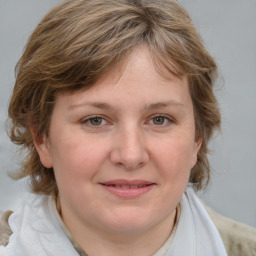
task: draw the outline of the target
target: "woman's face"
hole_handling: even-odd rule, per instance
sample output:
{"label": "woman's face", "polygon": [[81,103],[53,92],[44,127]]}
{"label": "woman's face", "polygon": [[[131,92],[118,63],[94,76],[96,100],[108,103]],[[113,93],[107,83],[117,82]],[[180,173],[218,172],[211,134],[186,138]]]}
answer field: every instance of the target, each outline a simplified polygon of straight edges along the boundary
{"label": "woman's face", "polygon": [[80,91],[72,94],[58,95],[52,115],[49,136],[36,145],[43,165],[47,167],[53,167],[59,192],[62,216],[67,226],[80,227],[102,231],[134,233],[146,231],[167,223],[175,216],[175,209],[179,202],[189,178],[190,170],[196,163],[200,143],[195,141],[195,127],[192,103],[186,78],[180,79],[174,76],[167,80],[160,76],[153,65],[149,51],[146,47],[140,47],[128,58],[122,69],[117,68],[110,71],[94,86],[84,91]]}

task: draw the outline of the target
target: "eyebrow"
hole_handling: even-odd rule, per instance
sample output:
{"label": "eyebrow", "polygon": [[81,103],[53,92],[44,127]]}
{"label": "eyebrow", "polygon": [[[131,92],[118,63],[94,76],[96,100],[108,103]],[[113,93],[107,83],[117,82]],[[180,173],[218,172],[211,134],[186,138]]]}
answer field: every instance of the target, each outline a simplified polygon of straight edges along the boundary
{"label": "eyebrow", "polygon": [[68,107],[68,110],[74,110],[72,109],[86,106],[89,106],[101,109],[107,109],[105,110],[112,109],[114,108],[110,105],[106,103],[98,102],[84,102],[82,103],[71,105]]}
{"label": "eyebrow", "polygon": [[173,100],[169,101],[163,102],[159,102],[150,104],[145,107],[146,110],[152,110],[165,107],[173,106],[184,107],[184,104],[181,103]]}
{"label": "eyebrow", "polygon": [[[96,108],[103,110],[113,110],[114,108],[114,107],[107,103],[101,102],[85,102],[81,103],[68,106],[68,110],[72,110],[76,108],[87,106],[93,107]],[[152,110],[160,108],[173,106],[184,107],[184,104],[181,103],[173,100],[170,101],[160,102],[153,103],[145,106],[144,110]]]}

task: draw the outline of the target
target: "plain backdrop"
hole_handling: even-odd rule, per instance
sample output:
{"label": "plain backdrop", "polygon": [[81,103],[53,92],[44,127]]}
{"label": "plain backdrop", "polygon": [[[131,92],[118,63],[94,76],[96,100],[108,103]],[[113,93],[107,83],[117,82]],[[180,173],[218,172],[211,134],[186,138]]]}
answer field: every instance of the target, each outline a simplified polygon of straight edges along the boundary
{"label": "plain backdrop", "polygon": [[[205,202],[219,212],[227,216],[256,227],[256,113],[256,84],[255,80],[256,68],[256,0],[180,0],[181,4],[185,7],[190,14],[208,49],[218,63],[221,75],[215,91],[221,108],[222,116],[222,133],[212,141],[211,146],[213,152],[210,158],[212,169],[212,180],[207,193],[199,193]],[[18,168],[19,157],[15,152],[17,148],[9,142],[4,125],[7,117],[7,106],[15,79],[14,72],[15,65],[21,55],[27,39],[37,24],[50,8],[60,1],[56,0],[0,0],[0,109],[0,211],[8,209],[14,209],[16,205],[23,197],[26,192],[26,181],[15,182],[8,178],[7,173]]]}

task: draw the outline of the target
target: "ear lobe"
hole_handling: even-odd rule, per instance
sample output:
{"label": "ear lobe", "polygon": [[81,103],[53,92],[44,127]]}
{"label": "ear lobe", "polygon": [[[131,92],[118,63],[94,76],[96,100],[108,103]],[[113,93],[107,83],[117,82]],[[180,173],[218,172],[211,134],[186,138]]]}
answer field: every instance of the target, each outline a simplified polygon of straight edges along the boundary
{"label": "ear lobe", "polygon": [[194,145],[194,149],[192,159],[192,165],[191,169],[196,165],[197,161],[197,156],[202,144],[202,139],[200,138],[196,141],[195,141]]}
{"label": "ear lobe", "polygon": [[38,136],[36,131],[35,127],[30,127],[30,130],[33,138],[33,142],[39,156],[41,162],[43,166],[47,168],[51,168],[53,167],[50,153],[49,148],[49,142],[46,136],[47,135]]}
{"label": "ear lobe", "polygon": [[198,153],[201,147],[202,143],[202,138],[200,138],[196,141],[195,142],[195,146],[197,153]]}

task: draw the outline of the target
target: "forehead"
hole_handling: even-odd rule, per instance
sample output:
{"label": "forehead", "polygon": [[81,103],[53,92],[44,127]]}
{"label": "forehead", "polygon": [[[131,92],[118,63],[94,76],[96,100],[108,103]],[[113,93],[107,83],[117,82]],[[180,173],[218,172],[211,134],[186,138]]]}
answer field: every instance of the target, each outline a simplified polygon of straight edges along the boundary
{"label": "forehead", "polygon": [[66,105],[69,110],[80,105],[86,106],[87,105],[102,106],[102,107],[107,105],[129,108],[137,106],[140,108],[146,108],[153,105],[155,106],[166,105],[167,102],[172,104],[170,105],[185,105],[190,102],[190,98],[187,79],[185,76],[179,77],[169,74],[168,78],[161,75],[156,68],[152,59],[152,55],[147,47],[140,47],[134,51],[118,66],[111,69],[102,76],[96,83],[96,84],[88,89],[69,94],[62,95],[62,97],[57,97],[57,105],[60,100],[58,98],[62,98],[61,102]]}
{"label": "forehead", "polygon": [[165,62],[159,59],[161,58],[156,56],[160,53],[156,53],[146,42],[142,44],[137,46],[128,53],[130,54],[126,54],[118,64],[111,68],[100,77],[97,84],[102,80],[106,80],[106,77],[111,77],[111,79],[116,79],[117,82],[122,76],[128,75],[128,76],[136,71],[141,72],[141,76],[151,75],[153,71],[154,77],[152,75],[150,79],[155,79],[164,83],[179,79],[183,79],[186,78],[182,69],[175,64],[175,62],[170,59],[167,59],[165,55]]}

